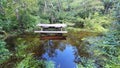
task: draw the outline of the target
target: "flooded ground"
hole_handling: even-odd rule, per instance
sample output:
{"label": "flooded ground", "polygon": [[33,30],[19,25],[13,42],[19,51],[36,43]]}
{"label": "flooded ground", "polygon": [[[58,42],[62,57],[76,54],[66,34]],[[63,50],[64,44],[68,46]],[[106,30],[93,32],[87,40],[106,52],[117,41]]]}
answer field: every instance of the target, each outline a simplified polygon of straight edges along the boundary
{"label": "flooded ground", "polygon": [[92,32],[81,31],[79,32],[69,32],[67,35],[66,40],[40,40],[39,35],[32,35],[28,34],[22,35],[12,38],[8,38],[6,41],[9,46],[8,49],[12,51],[15,51],[15,46],[19,45],[24,42],[25,44],[26,45],[30,47],[26,48],[26,53],[33,53],[35,58],[39,60],[51,61],[55,64],[55,68],[76,68],[76,64],[81,62],[81,57],[85,57],[89,58],[91,54],[87,52],[87,42],[82,41],[83,38],[89,37],[93,36],[94,37],[98,35],[98,33]]}

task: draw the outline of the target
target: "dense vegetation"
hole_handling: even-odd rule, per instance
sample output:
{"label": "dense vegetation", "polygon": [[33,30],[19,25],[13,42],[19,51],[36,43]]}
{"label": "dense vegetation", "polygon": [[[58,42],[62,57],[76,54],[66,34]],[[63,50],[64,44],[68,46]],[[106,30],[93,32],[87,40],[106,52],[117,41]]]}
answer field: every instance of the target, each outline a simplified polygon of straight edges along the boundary
{"label": "dense vegetation", "polygon": [[[6,38],[9,38],[9,36],[15,36],[26,33],[32,33],[34,29],[36,29],[35,25],[40,22],[41,23],[66,23],[68,26],[67,30],[81,31],[83,30],[88,31],[97,32],[101,34],[101,36],[95,37],[89,37],[81,39],[84,41],[87,41],[90,46],[86,47],[88,52],[92,52],[91,57],[92,58],[81,57],[81,61],[82,62],[77,65],[78,68],[119,68],[120,66],[120,0],[0,0],[0,68],[4,68],[6,63],[9,63],[11,60],[12,62],[11,57],[15,56],[14,57],[13,59],[19,60],[11,64],[12,68],[44,68],[42,67],[51,68],[55,65],[51,62],[46,62],[42,60],[41,61],[34,58],[33,54],[28,51],[33,51],[30,49],[35,47],[31,44],[39,44],[39,42],[35,43],[33,42],[37,41],[37,39],[32,42],[31,43],[21,39],[23,38],[19,38],[16,40],[20,43],[15,45],[15,50],[13,51],[9,48],[10,46],[6,44]],[[29,45],[26,45],[26,43],[29,43]]]}

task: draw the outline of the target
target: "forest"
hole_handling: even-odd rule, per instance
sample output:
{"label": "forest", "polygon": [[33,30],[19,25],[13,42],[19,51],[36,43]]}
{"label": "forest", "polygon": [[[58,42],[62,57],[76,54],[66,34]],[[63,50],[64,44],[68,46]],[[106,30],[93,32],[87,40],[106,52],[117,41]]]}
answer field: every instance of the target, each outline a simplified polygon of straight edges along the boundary
{"label": "forest", "polygon": [[[0,0],[0,68],[120,68],[120,0]],[[66,30],[68,31],[67,38],[67,40],[52,40],[52,41],[54,45],[52,46],[47,45],[48,40],[40,40],[39,36],[41,35],[39,34],[34,33],[34,30],[36,30],[40,28],[35,26],[40,23],[45,24],[58,24],[56,23],[64,24],[62,23],[67,24]],[[69,58],[74,56],[74,58],[70,59]],[[67,55],[62,53],[64,53],[67,52]],[[56,56],[58,56],[57,58],[56,60]]]}

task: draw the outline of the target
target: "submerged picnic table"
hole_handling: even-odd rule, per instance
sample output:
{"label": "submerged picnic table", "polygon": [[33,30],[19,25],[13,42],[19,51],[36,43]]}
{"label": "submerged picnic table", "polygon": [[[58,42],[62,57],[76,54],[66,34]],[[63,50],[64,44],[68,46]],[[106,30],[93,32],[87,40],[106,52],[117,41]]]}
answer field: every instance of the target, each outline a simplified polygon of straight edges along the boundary
{"label": "submerged picnic table", "polygon": [[[38,24],[37,26],[41,27],[41,30],[35,31],[33,32],[38,33],[62,33],[60,34],[64,33],[67,33],[67,31],[63,30],[67,25],[65,24]],[[53,30],[48,30],[50,29],[55,29]]]}
{"label": "submerged picnic table", "polygon": [[[68,32],[65,30],[65,27],[68,25],[64,24],[38,24],[37,26],[41,27],[41,29],[37,31],[33,31],[36,33],[40,33],[40,39],[44,40],[48,39],[46,40],[65,40],[66,38],[67,37],[62,35]],[[51,36],[51,34],[52,34],[52,35]]]}

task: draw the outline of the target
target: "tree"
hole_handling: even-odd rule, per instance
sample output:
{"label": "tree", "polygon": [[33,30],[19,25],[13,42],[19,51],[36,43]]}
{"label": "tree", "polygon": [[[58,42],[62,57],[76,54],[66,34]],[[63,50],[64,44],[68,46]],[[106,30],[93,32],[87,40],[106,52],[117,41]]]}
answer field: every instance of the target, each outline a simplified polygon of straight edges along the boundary
{"label": "tree", "polygon": [[25,32],[27,30],[32,30],[30,29],[34,28],[34,26],[36,22],[35,20],[37,16],[35,15],[38,14],[34,12],[37,12],[37,0],[33,1],[34,0],[24,0],[26,1],[22,0],[18,1],[20,0],[2,0],[0,3],[1,8],[0,12],[1,10],[0,15],[1,13],[0,20],[0,24],[2,27],[2,29],[8,32],[13,31],[21,32]]}

